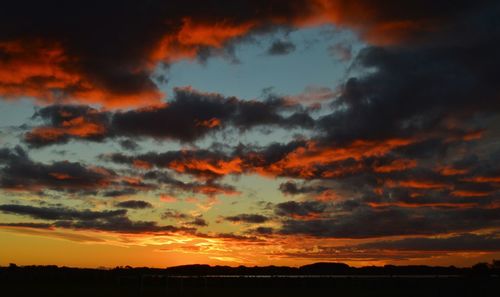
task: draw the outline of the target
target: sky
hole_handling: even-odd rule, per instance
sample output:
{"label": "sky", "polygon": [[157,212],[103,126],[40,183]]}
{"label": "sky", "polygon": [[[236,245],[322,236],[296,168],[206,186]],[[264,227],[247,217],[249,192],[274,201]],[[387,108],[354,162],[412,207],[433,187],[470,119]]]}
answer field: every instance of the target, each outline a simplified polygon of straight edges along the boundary
{"label": "sky", "polygon": [[83,267],[147,266],[160,267],[200,263],[216,265],[302,265],[314,262],[343,262],[353,266],[421,264],[467,266],[500,258],[500,25],[498,1],[353,1],[331,0],[87,1],[19,1],[5,3],[0,13],[0,259],[0,265],[53,265]]}

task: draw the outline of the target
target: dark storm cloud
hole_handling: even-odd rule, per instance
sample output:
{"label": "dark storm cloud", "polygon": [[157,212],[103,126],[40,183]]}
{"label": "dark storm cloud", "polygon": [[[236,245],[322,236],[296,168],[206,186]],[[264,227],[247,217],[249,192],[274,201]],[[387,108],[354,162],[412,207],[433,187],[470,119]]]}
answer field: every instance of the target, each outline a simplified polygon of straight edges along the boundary
{"label": "dark storm cloud", "polygon": [[[228,127],[245,131],[258,126],[273,126],[287,128],[313,128],[314,120],[297,105],[289,105],[283,98],[269,97],[263,101],[249,100],[241,100],[235,97],[225,97],[219,94],[209,93],[202,93],[189,88],[176,88],[174,99],[163,105],[120,112],[111,112],[99,111],[91,107],[78,105],[55,105],[42,108],[35,113],[34,118],[40,118],[45,122],[24,135],[24,141],[33,147],[39,147],[55,144],[63,144],[72,139],[77,139],[91,141],[101,141],[105,139],[120,136],[135,138],[151,137],[158,139],[172,139],[184,142],[192,142],[202,138],[210,133]],[[136,143],[131,139],[119,142],[128,149],[137,149]],[[292,113],[284,116],[284,112]]]}
{"label": "dark storm cloud", "polygon": [[285,127],[313,127],[314,121],[308,115],[299,111],[287,117],[281,115],[280,112],[292,109],[283,99],[269,98],[264,101],[246,101],[240,100],[235,97],[224,97],[218,94],[202,93],[189,89],[176,89],[175,100],[170,102],[164,107],[134,110],[116,113],[113,117],[111,125],[116,133],[120,135],[139,137],[146,136],[157,138],[167,138],[190,142],[200,138],[212,131],[215,131],[227,126],[232,126],[242,130],[246,130],[259,125],[275,125]]}
{"label": "dark storm cloud", "polygon": [[186,219],[190,218],[190,216],[184,213],[178,211],[174,209],[167,209],[166,212],[165,210],[161,216],[162,219]]}
{"label": "dark storm cloud", "polygon": [[363,249],[405,250],[422,251],[500,251],[500,237],[498,233],[476,234],[466,233],[448,237],[424,237],[408,238],[390,241],[378,241],[360,245],[356,247]]}
{"label": "dark storm cloud", "polygon": [[61,207],[36,207],[24,205],[5,204],[0,206],[0,211],[5,213],[32,217],[36,219],[50,220],[55,222],[40,225],[42,224],[27,222],[28,223],[6,224],[4,226],[43,228],[49,228],[53,227],[73,229],[95,230],[125,233],[158,232],[163,232],[167,233],[174,232],[194,232],[194,228],[180,228],[173,226],[161,226],[153,221],[132,221],[126,215],[128,211],[121,209],[122,210],[99,211],[83,210]]}
{"label": "dark storm cloud", "polygon": [[3,78],[0,82],[0,93],[9,97],[31,96],[44,100],[54,101],[68,98],[82,102],[102,103],[112,106],[142,105],[158,101],[161,95],[151,76],[156,64],[185,57],[191,58],[220,50],[233,41],[246,35],[272,31],[274,26],[293,25],[296,20],[313,18],[321,7],[319,3],[302,0],[288,1],[251,1],[241,0],[228,2],[212,1],[154,1],[140,2],[128,1],[74,1],[64,4],[57,1],[47,1],[43,3],[11,2],[5,4],[0,15],[0,25],[3,29],[0,35],[0,63],[6,71],[17,68],[34,70],[30,72],[22,71],[14,78]]}
{"label": "dark storm cloud", "polygon": [[115,204],[115,206],[124,208],[137,209],[142,209],[151,208],[154,206],[150,203],[145,201],[139,200],[129,200],[125,201],[122,201]]}
{"label": "dark storm cloud", "polygon": [[[362,193],[362,201],[376,207],[389,207],[393,206],[410,207],[420,207],[463,208],[485,207],[496,208],[499,197],[499,186],[495,181],[500,174],[498,166],[488,158],[480,159],[473,156],[467,156],[463,159],[453,162],[448,165],[440,165],[429,168],[421,166],[398,171],[366,173],[356,181],[364,184],[366,188]],[[359,186],[347,179],[344,185],[359,188]]]}
{"label": "dark storm cloud", "polygon": [[319,193],[327,189],[327,188],[320,186],[301,186],[296,183],[289,181],[286,182],[281,184],[280,183],[279,189],[283,194],[288,195],[286,194],[293,195],[301,194],[314,193]]}
{"label": "dark storm cloud", "polygon": [[37,110],[33,116],[33,119],[41,119],[44,124],[36,127],[24,135],[24,140],[32,147],[41,147],[53,144],[63,144],[68,142],[72,139],[79,139],[91,141],[102,141],[109,136],[109,118],[110,114],[106,112],[101,112],[89,106],[75,105],[52,105]]}
{"label": "dark storm cloud", "polygon": [[286,55],[296,50],[296,45],[289,41],[287,41],[278,40],[273,42],[266,52],[269,55]]}
{"label": "dark storm cloud", "polygon": [[285,220],[279,232],[283,234],[291,234],[310,235],[320,237],[353,238],[365,238],[401,235],[429,235],[474,230],[484,228],[500,226],[500,209],[494,209],[424,209],[409,209],[397,208],[383,209],[358,208],[348,214],[340,214],[328,219],[298,220]]}
{"label": "dark storm cloud", "polygon": [[[174,178],[167,172],[155,170],[151,170],[144,174],[144,179],[156,181],[159,185],[163,185],[168,187],[171,191],[176,192],[188,192],[202,194],[208,196],[215,196],[221,194],[238,194],[237,190],[233,185],[219,183],[210,178],[213,178],[217,176],[208,175],[209,180],[202,182],[193,181],[189,182],[185,182]],[[202,174],[201,176],[207,176]]]}
{"label": "dark storm cloud", "polygon": [[140,147],[140,145],[136,142],[130,139],[124,139],[126,140],[121,140],[119,143],[122,148],[127,150],[134,151],[138,150]]}
{"label": "dark storm cloud", "polygon": [[237,214],[239,215],[232,216],[228,216],[224,217],[224,220],[235,223],[240,223],[238,222],[247,223],[255,223],[255,224],[267,222],[271,219],[267,217],[259,214]]}
{"label": "dark storm cloud", "polygon": [[125,216],[118,216],[105,220],[83,221],[57,221],[52,224],[55,227],[72,229],[93,230],[107,231],[111,232],[126,233],[144,233],[148,232],[163,233],[188,232],[193,232],[196,230],[192,228],[177,227],[170,225],[160,226],[154,221],[133,221]]}
{"label": "dark storm cloud", "polygon": [[312,217],[323,214],[327,208],[327,204],[321,202],[315,201],[307,201],[301,202],[290,201],[281,203],[275,205],[275,212],[278,216],[289,217],[302,217],[306,218],[308,217]]}
{"label": "dark storm cloud", "polygon": [[[70,98],[74,100],[118,106],[158,102],[161,94],[151,78],[156,64],[185,57],[192,58],[221,49],[235,40],[244,39],[246,35],[272,31],[277,26],[306,26],[319,21],[335,23],[340,26],[354,28],[366,41],[379,44],[392,43],[421,43],[428,40],[427,36],[434,31],[473,33],[474,29],[453,27],[455,23],[477,25],[463,16],[467,13],[477,11],[476,7],[485,8],[486,13],[495,14],[491,0],[473,4],[469,1],[438,2],[434,1],[405,1],[404,5],[385,1],[358,1],[354,4],[341,0],[294,0],[252,1],[242,0],[227,2],[215,0],[199,2],[194,0],[137,2],[138,1],[74,1],[62,4],[58,1],[46,1],[39,3],[20,1],[5,4],[0,15],[0,25],[3,29],[0,35],[0,45],[1,69],[7,73],[15,69],[29,69],[33,71],[20,71],[11,77],[1,75],[0,93],[9,97],[31,96],[47,101],[53,101]],[[493,28],[488,21],[480,19],[484,29]],[[448,36],[439,36],[434,39],[449,42]]]}
{"label": "dark storm cloud", "polygon": [[191,221],[186,224],[196,226],[200,227],[204,227],[208,226],[208,224],[206,220],[200,216],[196,217]]}
{"label": "dark storm cloud", "polygon": [[[348,79],[339,98],[335,101],[334,105],[341,108],[320,120],[320,126],[330,141],[339,142],[360,139],[382,139],[390,137],[410,137],[417,134],[444,131],[457,132],[472,129],[464,125],[475,115],[480,114],[489,115],[498,114],[500,106],[496,86],[499,82],[496,74],[500,60],[496,53],[500,50],[500,44],[498,20],[495,16],[500,10],[500,4],[483,5],[479,5],[465,14],[461,13],[457,16],[450,13],[449,25],[426,33],[418,38],[418,42],[403,43],[391,47],[369,46],[361,50],[355,60],[356,67],[375,70],[370,73]],[[446,126],[452,119],[459,124],[455,127]]]}
{"label": "dark storm cloud", "polygon": [[47,229],[52,227],[52,225],[51,224],[39,223],[0,223],[0,226],[5,227],[17,227],[28,228],[43,229]]}
{"label": "dark storm cloud", "polygon": [[254,232],[261,235],[269,235],[274,233],[274,229],[270,227],[258,227],[253,230],[253,232]]}
{"label": "dark storm cloud", "polygon": [[5,189],[16,190],[35,190],[40,188],[71,192],[76,192],[86,190],[91,190],[97,187],[109,185],[116,175],[113,171],[100,167],[89,167],[77,162],[59,161],[48,164],[33,161],[22,148],[17,147],[13,149],[4,148],[0,150],[0,187]]}
{"label": "dark storm cloud", "polygon": [[209,225],[207,221],[200,215],[199,216],[195,216],[181,212],[177,210],[173,209],[168,209],[162,213],[161,218],[164,219],[169,219],[174,220],[178,222],[180,219],[186,225],[196,226],[201,227],[205,227]]}
{"label": "dark storm cloud", "polygon": [[139,192],[138,191],[137,189],[129,188],[123,188],[125,189],[111,190],[105,191],[101,194],[105,197],[116,197],[132,195],[133,195]]}
{"label": "dark storm cloud", "polygon": [[6,204],[4,205],[0,205],[0,211],[12,214],[29,216],[36,219],[53,220],[89,220],[104,219],[126,215],[126,210],[99,211],[83,210],[78,210],[66,208],[38,207],[24,205]]}

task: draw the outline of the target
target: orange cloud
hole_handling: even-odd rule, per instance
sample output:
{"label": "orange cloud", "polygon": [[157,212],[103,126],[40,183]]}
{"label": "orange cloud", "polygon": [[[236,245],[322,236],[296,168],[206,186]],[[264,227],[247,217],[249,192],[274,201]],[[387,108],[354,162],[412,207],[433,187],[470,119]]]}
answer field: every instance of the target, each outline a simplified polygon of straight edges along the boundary
{"label": "orange cloud", "polygon": [[376,166],[374,169],[375,172],[384,173],[392,172],[397,171],[402,171],[404,170],[413,168],[417,166],[417,161],[415,160],[406,159],[402,159],[400,160],[395,160],[390,163],[391,164]]}
{"label": "orange cloud", "polygon": [[201,23],[191,18],[187,17],[182,20],[182,25],[179,31],[164,35],[150,54],[150,67],[152,67],[159,61],[165,60],[174,61],[182,59],[191,59],[195,58],[200,46],[220,48],[229,40],[236,37],[245,35],[258,23],[250,22],[241,24],[224,21],[209,23]]}
{"label": "orange cloud", "polygon": [[483,197],[491,195],[494,192],[484,191],[471,191],[461,190],[457,190],[450,193],[454,196],[461,197]]}
{"label": "orange cloud", "polygon": [[37,40],[19,41],[0,42],[0,51],[8,55],[9,59],[0,59],[0,95],[8,99],[16,99],[22,97],[32,97],[45,104],[58,102],[100,104],[106,107],[130,107],[157,103],[163,95],[156,90],[148,90],[138,94],[116,93],[92,83],[90,79],[78,71],[67,66],[78,62],[78,57],[69,57],[60,43],[48,42]]}
{"label": "orange cloud", "polygon": [[464,181],[478,183],[500,183],[500,176],[494,176],[490,177],[484,176],[476,176],[478,177],[467,178],[463,179]]}
{"label": "orange cloud", "polygon": [[448,176],[461,175],[465,174],[469,171],[466,169],[458,169],[451,167],[447,166],[438,169],[439,173],[445,176]]}
{"label": "orange cloud", "polygon": [[463,141],[467,142],[468,141],[472,141],[476,140],[481,139],[484,133],[484,130],[478,130],[476,131],[472,131],[459,135],[451,136],[445,139],[445,142],[452,142]]}
{"label": "orange cloud", "polygon": [[[191,174],[201,179],[209,179],[226,175],[248,173],[256,173],[263,176],[273,177],[283,175],[294,175],[306,178],[317,176],[328,178],[338,177],[362,171],[367,169],[363,162],[354,162],[350,164],[342,164],[343,161],[360,161],[365,158],[383,156],[396,148],[410,144],[413,140],[405,139],[388,139],[390,140],[372,141],[358,140],[348,145],[340,147],[334,147],[324,146],[312,141],[291,151],[280,159],[271,163],[267,162],[260,151],[251,151],[242,155],[227,158],[222,156],[204,157],[193,156],[187,152],[181,157],[168,162],[164,166],[177,172]],[[377,170],[393,171],[416,166],[416,160],[401,160],[392,163]],[[149,168],[151,164],[141,161],[133,161],[133,165],[138,168]],[[335,165],[325,169],[323,165]]]}
{"label": "orange cloud", "polygon": [[141,160],[133,160],[133,165],[135,168],[144,169],[151,169],[153,165],[148,162]]}
{"label": "orange cloud", "polygon": [[80,116],[63,122],[60,127],[38,127],[25,134],[25,139],[29,142],[45,142],[61,140],[61,139],[72,136],[80,138],[89,138],[102,136],[106,134],[107,128],[101,123],[85,121],[87,120],[85,118]]}
{"label": "orange cloud", "polygon": [[164,194],[160,196],[160,201],[164,202],[169,203],[177,202],[178,200],[177,198],[166,194]]}
{"label": "orange cloud", "polygon": [[385,183],[388,187],[392,188],[397,187],[401,187],[417,189],[444,189],[452,187],[448,184],[433,181],[427,180],[413,180],[395,181],[389,180]]}
{"label": "orange cloud", "polygon": [[51,176],[59,180],[63,180],[72,179],[73,177],[71,175],[63,173],[59,173],[55,172],[54,173],[50,173]]}
{"label": "orange cloud", "polygon": [[200,120],[197,124],[197,126],[200,126],[209,128],[213,128],[219,126],[220,126],[221,122],[219,119],[215,118],[210,118],[212,119],[201,121]]}
{"label": "orange cloud", "polygon": [[326,190],[321,193],[315,196],[314,197],[315,200],[325,202],[333,201],[337,201],[341,199],[342,198],[339,194],[332,190]]}
{"label": "orange cloud", "polygon": [[183,173],[187,171],[193,171],[200,172],[200,177],[210,177],[214,175],[218,176],[232,174],[237,174],[243,172],[242,163],[243,162],[240,158],[236,158],[228,161],[223,160],[219,160],[213,161],[214,160],[196,159],[190,159],[179,161],[174,161],[170,162],[167,166],[172,169],[180,173]]}
{"label": "orange cloud", "polygon": [[[313,175],[314,170],[314,166],[328,164],[349,159],[360,160],[363,158],[371,157],[382,156],[394,149],[400,147],[410,144],[412,141],[408,139],[391,139],[383,141],[375,141],[357,140],[345,147],[333,147],[321,146],[314,142],[310,142],[304,147],[300,147],[290,153],[283,159],[269,166],[267,171],[275,174],[279,174],[287,170],[298,171],[302,177],[309,177]],[[330,173],[325,173],[327,177],[337,176],[335,171]],[[355,170],[360,169],[358,165],[348,170]]]}
{"label": "orange cloud", "polygon": [[11,41],[9,42],[0,42],[0,50],[11,57],[8,59],[0,59],[0,91],[6,98],[16,98],[22,96],[27,96],[36,97],[50,102],[54,97],[54,93],[50,92],[51,89],[59,88],[63,88],[68,85],[75,85],[81,80],[78,75],[68,73],[62,66],[63,63],[68,62],[69,58],[65,56],[64,51],[60,45],[56,44],[46,44],[40,41],[24,42]]}
{"label": "orange cloud", "polygon": [[415,39],[419,33],[426,32],[426,33],[434,31],[439,28],[439,21],[422,17],[413,19],[409,17],[405,19],[404,13],[399,14],[392,8],[391,13],[396,13],[393,15],[387,14],[386,5],[375,1],[361,1],[318,0],[312,1],[317,7],[315,19],[319,22],[326,23],[333,23],[337,25],[348,27],[357,31],[364,40],[372,44],[381,45],[391,45]]}
{"label": "orange cloud", "polygon": [[329,169],[322,172],[321,175],[324,178],[332,178],[344,176],[348,174],[352,174],[360,172],[364,170],[365,166],[361,163],[356,163],[355,165],[349,166],[344,166],[333,169]]}
{"label": "orange cloud", "polygon": [[[200,49],[208,47],[220,49],[230,40],[244,36],[257,29],[267,26],[291,26],[299,28],[328,24],[351,28],[359,33],[364,40],[374,44],[393,44],[414,39],[439,27],[440,21],[419,15],[407,14],[387,4],[381,5],[377,2],[365,1],[313,0],[299,3],[292,2],[280,4],[255,2],[250,4],[244,16],[230,9],[200,17],[199,7],[192,7],[192,13],[174,8],[168,10],[172,13],[164,16],[157,14],[151,23],[147,22],[141,29],[157,33],[145,32],[142,44],[130,44],[131,50],[123,57],[114,59],[107,50],[102,52],[77,48],[81,43],[71,44],[74,40],[65,35],[69,32],[47,32],[36,39],[16,36],[10,41],[0,41],[0,50],[11,58],[0,61],[0,94],[7,98],[33,97],[40,102],[48,103],[61,101],[100,104],[108,108],[133,107],[159,103],[163,95],[148,78],[159,62],[196,58]],[[137,82],[148,81],[141,87],[127,91],[117,90],[108,83],[119,70],[126,76],[139,75]],[[109,70],[112,74],[102,80],[94,72],[99,70],[89,70],[87,66],[94,63],[100,67],[111,66]],[[118,51],[124,44],[110,36],[109,44],[110,50]],[[92,43],[93,39],[85,40],[92,32],[83,31],[95,29],[81,24],[83,32],[82,42]],[[80,40],[75,34],[82,33],[70,31],[75,40]],[[123,18],[123,23],[131,20]],[[104,28],[106,32],[112,29]]]}
{"label": "orange cloud", "polygon": [[186,46],[197,46],[204,45],[202,46],[220,47],[228,40],[235,37],[240,36],[248,32],[255,25],[254,23],[234,24],[223,22],[216,22],[216,23],[207,25],[194,22],[191,18],[185,18],[181,29],[177,35],[177,39],[180,44]]}

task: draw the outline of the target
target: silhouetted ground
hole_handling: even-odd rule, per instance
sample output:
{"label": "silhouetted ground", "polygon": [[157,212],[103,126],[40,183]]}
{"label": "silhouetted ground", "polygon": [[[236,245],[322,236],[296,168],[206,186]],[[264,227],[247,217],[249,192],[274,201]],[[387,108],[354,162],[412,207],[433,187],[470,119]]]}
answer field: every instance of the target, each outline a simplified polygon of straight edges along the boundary
{"label": "silhouetted ground", "polygon": [[343,264],[323,264],[309,265],[301,268],[279,267],[210,267],[205,265],[183,266],[164,269],[136,268],[117,268],[109,270],[64,268],[52,266],[36,266],[0,268],[0,283],[2,290],[2,296],[65,296],[69,297],[90,296],[102,297],[124,296],[250,296],[274,297],[287,296],[409,296],[500,296],[500,280],[498,276],[498,269],[490,265],[485,265],[468,268],[414,266],[395,267],[397,266],[353,268]]}

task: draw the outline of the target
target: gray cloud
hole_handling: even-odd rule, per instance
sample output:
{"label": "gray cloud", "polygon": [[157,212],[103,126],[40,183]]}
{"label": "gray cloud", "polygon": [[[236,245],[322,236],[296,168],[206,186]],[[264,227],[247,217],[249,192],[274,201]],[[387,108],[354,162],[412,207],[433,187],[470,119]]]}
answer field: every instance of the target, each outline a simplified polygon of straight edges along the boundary
{"label": "gray cloud", "polygon": [[239,215],[232,216],[228,216],[224,217],[225,220],[231,222],[236,223],[240,222],[245,223],[257,223],[255,224],[267,222],[269,220],[271,220],[267,217],[262,215],[256,214],[237,214]]}

